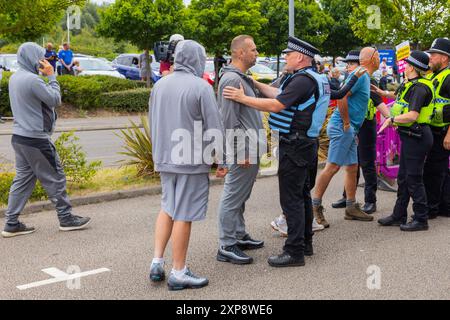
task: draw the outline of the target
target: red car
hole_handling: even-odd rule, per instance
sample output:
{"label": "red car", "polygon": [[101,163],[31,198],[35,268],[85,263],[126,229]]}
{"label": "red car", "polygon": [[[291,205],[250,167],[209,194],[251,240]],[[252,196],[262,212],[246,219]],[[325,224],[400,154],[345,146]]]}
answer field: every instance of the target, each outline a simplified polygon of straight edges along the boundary
{"label": "red car", "polygon": [[205,80],[211,85],[213,86],[215,82],[215,73],[214,62],[212,61],[206,61],[205,72],[204,70],[203,79]]}

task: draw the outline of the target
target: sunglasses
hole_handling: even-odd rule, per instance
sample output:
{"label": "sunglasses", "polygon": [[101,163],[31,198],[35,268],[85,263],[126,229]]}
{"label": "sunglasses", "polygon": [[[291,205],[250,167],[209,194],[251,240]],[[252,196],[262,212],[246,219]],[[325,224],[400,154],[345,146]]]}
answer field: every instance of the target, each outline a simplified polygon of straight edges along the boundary
{"label": "sunglasses", "polygon": [[377,47],[373,45],[373,46],[370,47],[374,49],[374,50],[372,55],[370,59],[371,62],[374,57],[376,52],[378,52],[378,51]]}

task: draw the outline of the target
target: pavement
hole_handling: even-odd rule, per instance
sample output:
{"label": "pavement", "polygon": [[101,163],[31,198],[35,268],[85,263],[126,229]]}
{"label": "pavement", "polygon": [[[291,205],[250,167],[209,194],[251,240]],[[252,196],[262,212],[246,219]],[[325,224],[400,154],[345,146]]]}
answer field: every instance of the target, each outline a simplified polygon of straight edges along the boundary
{"label": "pavement", "polygon": [[[169,292],[165,283],[153,284],[148,279],[149,266],[152,256],[155,220],[160,207],[160,195],[146,196],[77,207],[75,214],[92,217],[92,222],[88,230],[66,233],[58,231],[57,219],[53,210],[23,217],[23,221],[38,228],[34,234],[8,239],[0,238],[0,254],[2,258],[2,271],[0,275],[0,299],[161,299],[166,300],[241,299],[245,300],[312,299],[450,299],[450,249],[450,218],[440,218],[430,221],[430,230],[425,232],[404,233],[397,227],[379,227],[375,220],[391,213],[396,193],[378,192],[378,211],[373,222],[345,221],[342,209],[332,209],[329,204],[341,196],[343,176],[340,172],[332,182],[324,199],[327,210],[325,214],[332,227],[314,235],[314,256],[306,258],[306,266],[279,269],[268,266],[267,257],[280,251],[284,241],[268,224],[281,211],[278,200],[278,183],[276,177],[258,179],[246,207],[246,222],[252,237],[266,241],[263,249],[247,252],[256,259],[252,265],[238,266],[216,261],[217,243],[217,209],[222,189],[221,185],[211,186],[208,213],[205,221],[194,223],[188,255],[188,264],[194,272],[209,277],[210,285],[202,289]],[[169,245],[166,257],[166,272],[170,271],[171,249]],[[362,189],[358,187],[358,198],[362,200]]]}
{"label": "pavement", "polygon": [[[124,129],[130,126],[130,120],[140,125],[140,116],[115,116],[113,117],[78,118],[76,119],[58,119],[54,134],[52,138],[55,140],[60,136],[61,132],[76,131],[75,135],[79,138],[78,144],[82,146],[83,150],[86,154],[88,161],[92,161],[101,160],[104,167],[113,167],[119,165],[119,161],[127,158],[117,153],[122,151],[123,140],[117,136],[120,132],[120,129]],[[2,156],[3,160],[10,163],[14,163],[14,152],[10,143],[13,123],[10,120],[0,125],[0,156]]]}

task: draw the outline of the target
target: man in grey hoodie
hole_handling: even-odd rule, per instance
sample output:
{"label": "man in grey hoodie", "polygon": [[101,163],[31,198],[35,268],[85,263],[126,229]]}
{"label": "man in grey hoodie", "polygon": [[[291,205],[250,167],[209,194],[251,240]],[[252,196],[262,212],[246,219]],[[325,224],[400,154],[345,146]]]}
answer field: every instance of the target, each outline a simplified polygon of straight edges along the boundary
{"label": "man in grey hoodie", "polygon": [[[6,214],[6,223],[2,233],[2,237],[12,237],[34,232],[35,228],[26,226],[18,220],[20,214],[32,193],[38,179],[46,191],[49,198],[55,205],[60,225],[60,230],[67,231],[82,229],[90,222],[90,218],[76,216],[71,213],[72,209],[66,190],[66,179],[54,145],[51,139],[57,117],[54,109],[61,104],[60,86],[56,80],[53,67],[45,59],[45,49],[34,43],[25,43],[20,46],[17,54],[18,58],[19,70],[10,78],[9,85],[10,104],[14,118],[12,144],[15,151],[15,161],[16,175],[11,186]],[[47,85],[39,75],[39,71],[48,78],[49,82]]]}
{"label": "man in grey hoodie", "polygon": [[[202,79],[206,60],[206,50],[195,41],[189,40],[178,43],[175,55],[174,72],[156,83],[150,95],[150,116],[153,158],[156,172],[160,172],[162,191],[161,209],[156,221],[154,258],[150,270],[150,280],[161,281],[165,279],[164,264],[164,254],[168,241],[172,237],[173,257],[173,266],[168,281],[169,290],[180,290],[188,288],[200,288],[208,284],[208,279],[194,275],[186,266],[186,260],[192,221],[204,220],[207,210],[209,187],[209,174],[213,159],[210,146],[204,143],[215,137],[217,154],[221,154],[223,145],[219,140],[224,137],[223,126],[212,87]],[[222,167],[217,170],[217,176],[222,177],[226,175],[226,169]]]}
{"label": "man in grey hoodie", "polygon": [[[232,60],[231,65],[223,67],[220,78],[218,98],[219,106],[227,133],[227,140],[234,152],[235,158],[229,166],[229,172],[226,177],[219,209],[219,247],[216,260],[224,262],[230,262],[234,264],[249,264],[253,262],[253,258],[244,253],[244,249],[257,249],[263,247],[264,242],[252,239],[246,230],[244,215],[245,209],[245,202],[249,199],[259,168],[258,145],[265,146],[266,140],[265,133],[262,121],[261,112],[245,105],[223,97],[223,89],[228,86],[239,88],[242,83],[245,93],[250,96],[255,97],[256,91],[253,80],[246,75],[247,70],[256,64],[258,52],[252,36],[240,35],[233,39],[231,44]],[[237,136],[237,143],[233,138]]]}

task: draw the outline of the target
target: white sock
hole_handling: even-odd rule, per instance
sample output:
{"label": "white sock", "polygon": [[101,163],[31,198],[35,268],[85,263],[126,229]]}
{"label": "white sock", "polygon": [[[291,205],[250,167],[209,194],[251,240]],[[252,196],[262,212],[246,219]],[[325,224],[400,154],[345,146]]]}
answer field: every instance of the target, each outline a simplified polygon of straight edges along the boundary
{"label": "white sock", "polygon": [[187,269],[187,268],[185,265],[184,268],[181,270],[174,270],[176,269],[172,268],[172,273],[175,277],[180,278],[186,273]]}
{"label": "white sock", "polygon": [[164,264],[164,258],[153,258],[152,263],[153,264]]}

